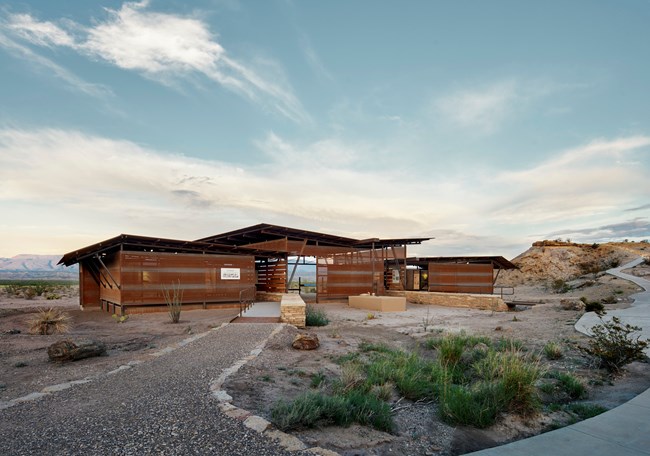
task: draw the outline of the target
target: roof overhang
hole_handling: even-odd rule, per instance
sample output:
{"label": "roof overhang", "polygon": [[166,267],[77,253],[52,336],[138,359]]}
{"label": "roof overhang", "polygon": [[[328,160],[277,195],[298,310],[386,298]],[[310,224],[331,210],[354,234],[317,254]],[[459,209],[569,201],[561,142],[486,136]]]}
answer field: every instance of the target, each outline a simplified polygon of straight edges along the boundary
{"label": "roof overhang", "polygon": [[501,256],[459,256],[457,257],[413,257],[407,258],[407,264],[424,267],[430,263],[453,263],[486,264],[492,264],[495,269],[517,269],[517,266],[512,263],[508,260]]}

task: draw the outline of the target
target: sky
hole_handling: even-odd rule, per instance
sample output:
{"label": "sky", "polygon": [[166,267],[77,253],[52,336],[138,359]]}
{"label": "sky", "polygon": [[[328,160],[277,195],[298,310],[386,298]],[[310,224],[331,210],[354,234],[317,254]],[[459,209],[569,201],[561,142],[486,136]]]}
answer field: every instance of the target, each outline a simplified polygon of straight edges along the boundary
{"label": "sky", "polygon": [[435,237],[408,252],[419,255],[502,255],[511,259],[536,240],[561,238],[581,242],[650,239],[650,1],[421,1],[205,0],[85,1],[0,1],[0,258],[23,254],[62,254],[122,233],[191,240],[263,222],[356,238]]}

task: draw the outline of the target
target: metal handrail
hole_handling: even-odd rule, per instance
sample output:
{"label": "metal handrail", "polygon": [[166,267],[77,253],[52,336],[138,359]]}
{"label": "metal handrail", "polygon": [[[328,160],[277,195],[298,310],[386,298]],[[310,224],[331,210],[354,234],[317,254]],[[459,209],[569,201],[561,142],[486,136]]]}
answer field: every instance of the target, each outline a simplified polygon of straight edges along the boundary
{"label": "metal handrail", "polygon": [[239,305],[240,309],[239,316],[241,317],[244,311],[245,311],[254,303],[256,295],[257,290],[255,286],[251,286],[240,290],[239,295]]}
{"label": "metal handrail", "polygon": [[[513,295],[515,294],[514,289],[515,291],[514,287],[510,287],[498,286],[499,287],[494,287],[494,290],[498,289],[500,290],[499,295],[500,293],[501,298],[503,298],[503,296],[508,296]],[[504,290],[510,290],[510,292],[504,292]]]}

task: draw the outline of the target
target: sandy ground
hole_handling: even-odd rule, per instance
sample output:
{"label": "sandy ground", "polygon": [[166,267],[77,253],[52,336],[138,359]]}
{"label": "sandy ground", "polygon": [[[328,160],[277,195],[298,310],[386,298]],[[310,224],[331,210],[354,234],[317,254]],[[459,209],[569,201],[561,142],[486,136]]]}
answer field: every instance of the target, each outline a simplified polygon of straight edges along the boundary
{"label": "sandy ground", "polygon": [[[560,302],[584,297],[593,300],[614,296],[617,303],[605,305],[609,309],[629,305],[626,296],[639,290],[626,281],[602,275],[575,282],[575,289],[565,294],[555,294],[542,287],[518,287],[515,299],[538,302],[536,306],[517,312],[495,312],[409,304],[407,312],[393,313],[370,312],[350,308],[344,303],[319,304],[327,313],[332,322],[326,327],[309,329],[318,335],[322,345],[318,350],[309,352],[293,350],[289,345],[297,329],[288,326],[270,342],[260,356],[233,375],[225,386],[235,405],[266,417],[277,399],[290,399],[310,388],[311,375],[319,372],[335,378],[340,372],[340,366],[333,361],[334,357],[354,352],[362,341],[382,342],[407,350],[421,350],[422,339],[444,332],[466,331],[495,339],[503,337],[521,340],[529,351],[538,352],[549,340],[562,344],[566,355],[562,360],[547,362],[549,368],[570,372],[582,379],[589,391],[588,401],[612,408],[630,399],[650,386],[650,369],[647,363],[632,363],[623,376],[612,380],[602,371],[592,369],[575,346],[586,342],[587,338],[572,327],[582,313],[576,310],[565,310]],[[180,324],[171,324],[166,313],[133,315],[124,323],[117,323],[107,312],[79,310],[78,297],[73,293],[58,300],[10,298],[0,289],[0,401],[6,401],[40,391],[46,386],[101,375],[129,362],[151,359],[152,354],[189,337],[231,320],[236,314],[236,310],[205,310],[183,311]],[[300,431],[297,435],[311,445],[318,445],[349,455],[394,454],[398,452],[411,455],[458,454],[537,434],[565,417],[547,413],[524,420],[508,417],[487,430],[451,427],[437,420],[435,404],[410,404],[403,402],[404,407],[395,413],[398,433],[388,434],[358,426]],[[108,355],[60,365],[49,362],[46,351],[50,344],[66,338],[99,340],[108,345]],[[28,321],[40,307],[61,306],[72,316],[72,328],[68,334],[44,336],[28,334]],[[650,268],[643,265],[630,272],[645,276]]]}
{"label": "sandy ground", "polygon": [[[4,294],[0,294],[0,401],[6,401],[39,391],[48,386],[102,374],[135,360],[140,361],[150,359],[153,353],[198,333],[204,332],[231,320],[237,313],[236,309],[218,310],[202,310],[182,311],[180,324],[171,324],[166,313],[131,315],[125,323],[117,323],[108,313],[97,310],[79,310],[78,296],[67,296],[58,300],[45,300],[42,296],[30,301],[20,298],[9,298]],[[52,343],[69,338],[73,340],[90,339],[99,340],[107,345],[108,355],[65,364],[50,363],[46,351]],[[28,330],[28,320],[33,317],[38,308],[59,307],[65,309],[71,317],[71,330],[66,334],[49,335],[45,336],[30,334]],[[9,334],[13,330],[19,330],[19,334]]]}

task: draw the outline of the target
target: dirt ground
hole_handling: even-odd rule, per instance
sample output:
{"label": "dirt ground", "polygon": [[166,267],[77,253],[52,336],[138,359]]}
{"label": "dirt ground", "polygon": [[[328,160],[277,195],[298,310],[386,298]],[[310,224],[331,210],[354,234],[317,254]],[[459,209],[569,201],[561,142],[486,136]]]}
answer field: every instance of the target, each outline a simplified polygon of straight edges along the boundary
{"label": "dirt ground", "polygon": [[[231,320],[237,313],[236,309],[218,310],[200,310],[182,311],[180,324],[171,324],[166,313],[131,315],[125,323],[119,323],[108,313],[98,310],[79,310],[78,295],[74,292],[57,300],[47,300],[41,296],[31,300],[20,298],[10,298],[0,290],[0,402],[18,398],[34,392],[40,392],[44,387],[103,374],[133,361],[146,361],[155,353],[192,335],[204,332]],[[85,359],[71,363],[59,364],[48,362],[47,346],[64,339],[80,340],[85,339],[99,340],[107,345],[107,356]],[[45,336],[30,334],[28,321],[39,308],[62,307],[71,317],[71,328],[68,333]]]}
{"label": "dirt ground", "polygon": [[[514,299],[540,303],[517,312],[496,312],[409,304],[406,312],[384,313],[351,309],[344,303],[317,304],[325,309],[331,321],[328,326],[308,329],[319,336],[322,346],[314,351],[297,351],[289,346],[297,329],[288,326],[271,340],[264,351],[230,378],[225,385],[235,405],[268,418],[271,406],[279,399],[291,399],[310,388],[312,374],[321,373],[332,379],[340,374],[340,366],[333,360],[338,356],[354,352],[362,341],[381,342],[403,349],[423,352],[422,340],[444,332],[464,331],[496,339],[503,337],[521,340],[529,351],[539,352],[548,341],[560,342],[566,355],[558,361],[544,361],[550,369],[570,372],[582,379],[589,391],[587,402],[612,408],[630,399],[650,386],[650,366],[645,363],[632,363],[621,377],[612,380],[604,371],[594,370],[575,347],[588,339],[575,331],[573,325],[583,312],[576,310],[566,310],[561,301],[576,301],[583,296],[592,301],[613,296],[616,302],[605,306],[610,309],[630,305],[627,297],[639,289],[626,281],[602,274],[573,282],[574,290],[558,295],[542,287],[524,286],[517,288]],[[96,310],[79,310],[77,294],[73,292],[57,300],[10,298],[0,289],[0,403],[40,391],[47,386],[104,374],[132,361],[146,361],[155,353],[182,340],[231,320],[237,310],[195,310],[182,312],[180,325],[171,324],[166,313],[133,315],[124,323],[118,323],[107,313]],[[460,454],[537,434],[569,418],[562,412],[545,412],[524,420],[507,415],[495,426],[482,430],[450,426],[437,419],[436,403],[412,403],[400,401],[394,416],[398,432],[389,434],[360,426],[304,430],[294,433],[306,443],[331,449],[345,455],[405,454],[412,455],[443,455]],[[108,355],[60,365],[48,361],[46,350],[50,344],[66,338],[100,340],[108,346]],[[68,334],[44,336],[29,334],[28,321],[40,307],[61,306],[72,316],[72,328]],[[642,265],[629,272],[639,275],[649,275],[650,267]]]}
{"label": "dirt ground", "polygon": [[[630,306],[629,294],[639,291],[638,287],[625,281],[602,274],[587,280],[588,285],[576,280],[577,289],[561,294],[555,294],[542,287],[518,287],[516,300],[540,302],[533,307],[519,307],[517,312],[497,312],[408,304],[406,312],[370,312],[349,308],[344,302],[315,305],[326,311],[331,323],[326,326],[307,330],[318,335],[321,345],[316,351],[298,351],[289,347],[297,329],[288,326],[272,340],[261,355],[243,368],[225,384],[225,388],[234,399],[234,404],[268,418],[273,404],[280,399],[289,400],[306,391],[312,390],[311,382],[313,374],[322,374],[329,378],[336,378],[340,373],[340,365],[334,361],[337,357],[356,351],[361,342],[381,342],[404,350],[417,351],[427,356],[422,343],[426,338],[445,332],[461,332],[484,335],[496,340],[502,337],[520,340],[529,352],[540,353],[547,342],[554,341],[562,345],[565,357],[555,361],[542,360],[547,369],[570,373],[583,381],[588,391],[586,403],[599,405],[609,409],[624,403],[650,387],[650,366],[646,363],[632,363],[619,378],[611,378],[605,371],[591,368],[590,361],[575,348],[589,339],[575,330],[573,326],[583,313],[578,310],[568,310],[560,303],[570,301],[577,302],[582,295],[590,301],[616,296],[616,304],[605,304],[606,310]],[[305,429],[293,433],[307,444],[324,447],[345,455],[383,455],[394,454],[423,455],[455,455],[490,447],[538,434],[569,421],[571,417],[563,411],[544,411],[535,416],[524,419],[514,416],[505,416],[496,425],[484,430],[449,426],[437,418],[436,404],[415,404],[402,401],[395,415],[397,431],[391,434],[356,425],[346,428],[329,426],[323,429]],[[650,268],[640,265],[633,273],[643,275]],[[545,398],[549,403],[558,398]]]}

